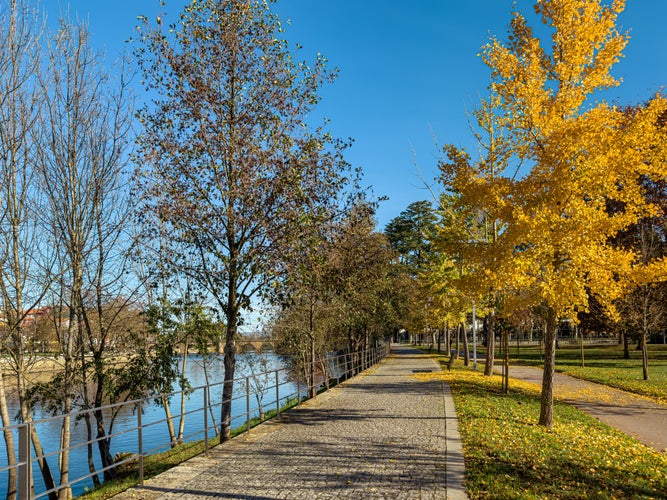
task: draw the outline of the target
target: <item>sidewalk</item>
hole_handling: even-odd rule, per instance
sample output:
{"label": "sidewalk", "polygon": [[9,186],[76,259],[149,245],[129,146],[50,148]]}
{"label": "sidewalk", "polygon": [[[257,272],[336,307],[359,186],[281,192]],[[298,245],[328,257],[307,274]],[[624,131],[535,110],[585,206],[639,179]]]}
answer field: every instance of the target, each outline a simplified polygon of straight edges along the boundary
{"label": "sidewalk", "polygon": [[[661,452],[667,453],[667,405],[658,403],[647,398],[599,384],[578,379],[562,374],[556,373],[554,381],[554,396],[559,399],[586,412],[601,421],[634,437],[640,442]],[[541,385],[542,381],[542,369],[522,366],[512,365],[509,370],[510,377]]]}
{"label": "sidewalk", "polygon": [[438,364],[427,355],[406,346],[393,346],[391,356],[366,372],[284,414],[281,421],[272,421],[252,430],[249,437],[240,436],[146,482],[144,486],[134,488],[113,498],[118,499],[191,499],[217,497],[223,498],[298,499],[330,498],[467,499],[463,489],[463,456],[458,434],[456,416],[448,386],[440,381],[420,381],[412,375],[416,371],[440,371]]}

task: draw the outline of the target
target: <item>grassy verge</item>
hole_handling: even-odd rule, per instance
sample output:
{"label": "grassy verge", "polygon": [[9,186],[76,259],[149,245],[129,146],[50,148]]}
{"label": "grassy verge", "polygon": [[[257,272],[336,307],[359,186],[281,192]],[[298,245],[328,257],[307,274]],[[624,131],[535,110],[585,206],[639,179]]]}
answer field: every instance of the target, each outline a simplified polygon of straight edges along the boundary
{"label": "grassy verge", "polygon": [[[634,393],[643,395],[662,402],[667,402],[667,345],[649,345],[649,380],[644,381],[642,369],[641,352],[634,350],[630,350],[630,359],[623,359],[623,350],[621,346],[586,347],[584,351],[584,367],[581,366],[581,353],[579,347],[571,346],[563,346],[558,349],[556,356],[556,371],[564,373],[575,377],[600,383]],[[510,346],[510,363],[541,366],[543,361],[541,349],[537,346]]]}
{"label": "grassy verge", "polygon": [[[464,368],[458,360],[450,370],[437,374],[419,374],[420,378],[443,378],[452,388],[458,416],[466,463],[466,489],[471,499],[606,498],[611,499],[666,498],[667,486],[667,457],[645,446],[576,409],[564,404],[555,404],[555,426],[549,430],[537,425],[539,414],[539,388],[533,385],[512,380],[510,396],[501,394],[499,376],[485,377],[479,372]],[[444,365],[448,359],[442,356],[439,361]]]}
{"label": "grassy verge", "polygon": [[[179,464],[204,452],[205,448],[204,440],[181,444],[164,452],[144,457],[144,479],[149,479]],[[119,467],[120,477],[114,480],[106,481],[98,488],[93,489],[80,496],[89,500],[106,499],[139,484],[139,478],[138,461],[132,461]],[[231,438],[246,432],[246,424],[231,430]],[[294,398],[281,408],[281,412],[296,406],[297,402]],[[272,419],[276,416],[276,410],[270,410],[266,412],[264,421]],[[250,420],[250,429],[262,423],[258,417]],[[209,448],[219,444],[219,437],[209,439]]]}

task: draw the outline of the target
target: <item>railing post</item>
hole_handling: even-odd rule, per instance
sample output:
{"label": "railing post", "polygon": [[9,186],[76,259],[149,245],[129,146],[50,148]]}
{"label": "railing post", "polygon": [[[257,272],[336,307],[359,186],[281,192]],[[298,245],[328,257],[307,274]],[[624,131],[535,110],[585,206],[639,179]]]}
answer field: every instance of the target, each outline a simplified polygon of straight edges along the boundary
{"label": "railing post", "polygon": [[143,441],[142,418],[143,406],[142,401],[139,401],[138,406],[137,412],[138,434],[138,449],[139,471],[139,483],[142,487],[144,483],[144,474],[143,451]]}
{"label": "railing post", "polygon": [[208,395],[209,387],[210,386],[206,385],[203,390],[204,392],[203,396],[204,402],[204,434],[205,454],[208,453],[209,446],[208,435],[208,408],[209,404],[208,402],[209,398]]}
{"label": "railing post", "polygon": [[18,500],[29,500],[30,498],[32,478],[30,450],[30,431],[31,423],[27,423],[20,426],[18,430],[19,436],[19,456],[18,479]]}
{"label": "railing post", "polygon": [[275,370],[275,374],[276,394],[276,417],[280,419],[280,406],[279,385],[279,370]]}
{"label": "railing post", "polygon": [[246,432],[249,433],[250,431],[250,419],[251,421],[250,412],[250,387],[249,378],[247,375],[246,380],[246,410],[247,414],[246,425]]}
{"label": "railing post", "polygon": [[311,393],[314,398],[315,392],[315,362],[313,358],[309,364],[309,372],[307,380],[309,380],[307,384],[308,388],[307,398],[311,399]]}
{"label": "railing post", "polygon": [[311,363],[307,362],[305,371],[304,372],[306,390],[305,399],[310,399],[312,379]]}

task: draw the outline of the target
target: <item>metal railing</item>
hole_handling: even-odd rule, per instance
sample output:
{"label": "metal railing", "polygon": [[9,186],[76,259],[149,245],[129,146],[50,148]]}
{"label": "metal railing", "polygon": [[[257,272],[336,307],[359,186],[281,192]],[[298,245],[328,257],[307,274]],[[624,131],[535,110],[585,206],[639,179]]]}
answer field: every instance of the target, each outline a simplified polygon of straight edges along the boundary
{"label": "metal railing", "polygon": [[[179,443],[203,441],[205,453],[219,432],[218,424],[212,425],[212,415],[219,414],[223,401],[214,401],[210,394],[217,388],[221,394],[224,381],[183,390],[70,413],[71,421],[74,422],[93,412],[101,410],[108,414],[126,408],[136,419],[136,426],[124,428],[94,439],[73,443],[68,448],[51,451],[40,456],[31,456],[31,435],[34,425],[38,428],[62,421],[66,415],[59,415],[1,428],[2,432],[10,429],[18,438],[18,462],[0,468],[0,480],[6,484],[9,471],[14,469],[18,478],[16,498],[22,500],[42,498],[65,488],[71,488],[105,472],[131,465],[136,466],[140,485],[144,479],[144,458],[172,447],[174,443],[166,441],[148,448],[145,436],[150,428],[168,423],[168,418],[145,420],[145,408],[164,397],[171,399],[177,397],[192,399],[200,392],[202,405],[171,416],[173,422],[189,416],[201,415],[201,424],[192,426]],[[316,361],[305,369],[302,365],[298,369],[282,368],[234,379],[235,390],[231,402],[230,428],[250,432],[254,418],[258,420],[260,409],[274,412],[277,418],[285,408],[300,404],[307,397],[357,374],[382,360],[389,354],[391,346],[387,345],[361,352],[340,354]],[[71,452],[85,447],[88,458],[87,447],[104,439],[117,440],[125,435],[127,442],[135,442],[136,453],[129,453],[108,466],[83,474],[53,488],[35,492],[35,483],[40,473],[34,473],[35,465],[41,459],[58,463],[58,458],[64,450]],[[304,376],[309,373],[308,382],[303,382]],[[270,392],[272,398],[264,402]],[[237,410],[234,414],[235,403]]]}

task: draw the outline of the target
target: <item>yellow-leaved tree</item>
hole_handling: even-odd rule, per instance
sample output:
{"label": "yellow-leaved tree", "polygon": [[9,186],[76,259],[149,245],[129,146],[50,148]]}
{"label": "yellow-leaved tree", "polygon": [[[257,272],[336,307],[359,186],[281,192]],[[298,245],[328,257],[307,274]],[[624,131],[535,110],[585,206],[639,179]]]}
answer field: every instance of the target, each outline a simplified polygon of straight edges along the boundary
{"label": "yellow-leaved tree", "polygon": [[437,218],[434,230],[430,236],[431,250],[429,264],[422,274],[421,279],[435,305],[436,312],[446,327],[448,338],[450,326],[455,330],[453,359],[458,359],[460,352],[459,340],[463,339],[464,365],[469,366],[470,356],[465,328],[466,317],[472,310],[474,299],[470,292],[464,285],[468,266],[462,249],[471,236],[470,220],[466,216],[466,211],[460,209],[460,195],[448,194],[443,193],[440,197],[439,206],[436,212]]}
{"label": "yellow-leaved tree", "polygon": [[[643,262],[632,249],[614,247],[609,240],[621,230],[656,211],[643,194],[642,179],[663,179],[666,174],[666,132],[658,123],[667,106],[665,99],[658,94],[631,116],[599,99],[599,92],[619,84],[609,71],[621,56],[629,38],[617,28],[617,16],[624,8],[623,0],[539,0],[534,9],[543,22],[537,37],[523,14],[514,11],[506,43],[493,39],[483,49],[482,58],[492,71],[490,91],[498,103],[498,112],[513,158],[528,170],[518,179],[507,178],[491,183],[473,175],[464,185],[479,181],[488,205],[497,208],[494,214],[504,225],[496,237],[493,254],[486,254],[486,272],[502,280],[506,301],[517,306],[542,305],[546,311],[545,355],[540,424],[548,427],[553,424],[553,381],[557,327],[561,317],[576,321],[576,312],[587,310],[590,293],[614,315],[613,300],[640,281],[665,278],[665,261]],[[469,167],[460,170],[470,176]]]}
{"label": "yellow-leaved tree", "polygon": [[[484,374],[488,376],[493,375],[495,346],[494,326],[497,312],[502,309],[506,299],[504,291],[510,281],[509,277],[503,274],[504,268],[496,264],[502,260],[502,235],[511,211],[511,200],[508,198],[517,169],[511,160],[516,159],[508,133],[508,118],[502,109],[500,97],[493,93],[473,112],[474,125],[472,129],[480,151],[479,158],[474,161],[466,151],[450,145],[444,148],[444,156],[439,163],[441,175],[440,181],[447,193],[441,196],[440,211],[441,216],[437,226],[437,238],[433,246],[444,256],[448,256],[460,266],[459,272],[449,280],[467,300],[471,308],[475,305],[479,314],[485,318],[486,332],[486,354]],[[512,254],[505,249],[505,257]],[[431,278],[437,281],[439,276],[435,275]]]}

